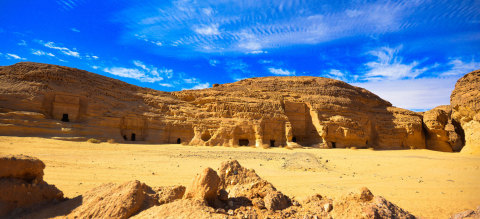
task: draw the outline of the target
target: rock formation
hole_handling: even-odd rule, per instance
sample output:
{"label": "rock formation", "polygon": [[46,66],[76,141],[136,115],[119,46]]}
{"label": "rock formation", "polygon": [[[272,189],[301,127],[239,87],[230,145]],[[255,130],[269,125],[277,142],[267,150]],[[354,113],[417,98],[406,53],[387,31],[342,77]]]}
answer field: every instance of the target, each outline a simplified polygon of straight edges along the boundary
{"label": "rock formation", "polygon": [[459,125],[456,121],[452,119],[452,108],[449,106],[440,106],[435,108],[424,113],[423,120],[425,125],[426,131],[427,149],[449,152],[455,151],[458,152],[462,149],[463,141],[460,133],[462,133],[461,127]]}
{"label": "rock formation", "polygon": [[94,138],[102,140],[114,139],[116,141],[142,141],[150,143],[178,143],[194,145],[252,146],[263,147],[292,146],[308,146],[326,148],[342,148],[347,147],[389,149],[426,148],[423,128],[422,114],[394,107],[388,102],[368,91],[337,80],[317,77],[271,77],[246,79],[235,83],[219,85],[212,88],[200,90],[189,90],[169,93],[135,86],[113,79],[73,68],[29,62],[23,62],[10,66],[0,67],[0,135],[59,137],[63,139]]}
{"label": "rock formation", "polygon": [[0,217],[17,214],[29,208],[40,207],[47,204],[57,202],[63,200],[63,193],[54,186],[46,183],[43,179],[43,169],[45,168],[45,164],[41,161],[32,157],[21,155],[11,156],[0,157]]}
{"label": "rock formation", "polygon": [[480,69],[467,74],[458,80],[452,93],[451,98],[451,106],[453,109],[453,119],[459,122],[464,132],[465,144],[461,152],[468,153],[473,153],[480,154]]}

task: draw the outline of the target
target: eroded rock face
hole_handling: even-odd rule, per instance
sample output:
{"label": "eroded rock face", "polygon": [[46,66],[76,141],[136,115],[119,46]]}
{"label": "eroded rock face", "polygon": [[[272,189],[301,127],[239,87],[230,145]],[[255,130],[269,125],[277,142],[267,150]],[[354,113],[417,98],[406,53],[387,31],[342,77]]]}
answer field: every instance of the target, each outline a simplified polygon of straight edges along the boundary
{"label": "eroded rock face", "polygon": [[453,118],[460,123],[465,135],[465,145],[461,151],[463,153],[469,153],[480,154],[480,69],[467,74],[458,80],[452,93],[450,102],[453,109]]}
{"label": "eroded rock face", "polygon": [[127,218],[143,210],[158,204],[158,200],[155,197],[155,192],[145,184],[138,181],[132,181],[119,185],[111,183],[102,185],[91,190],[82,196],[82,200],[81,205],[77,207],[70,213],[66,216],[69,218]]}
{"label": "eroded rock face", "polygon": [[452,119],[452,108],[449,106],[440,106],[435,108],[424,113],[424,118],[423,118],[426,130],[427,149],[435,150],[439,151],[450,152],[454,151],[459,152],[463,146],[463,143],[461,135],[461,128],[456,121]]}
{"label": "eroded rock face", "polygon": [[15,156],[11,156],[0,157],[0,217],[20,213],[24,210],[34,207],[36,207],[63,200],[63,193],[53,185],[50,185],[43,180],[43,169],[45,168],[45,164],[38,159],[32,157],[21,155]]}
{"label": "eroded rock face", "polygon": [[389,218],[393,219],[395,218],[412,219],[416,218],[416,217],[380,196],[375,196],[366,188],[364,187],[343,197],[333,202],[333,209],[332,214],[334,218]]}
{"label": "eroded rock face", "polygon": [[216,171],[210,168],[206,168],[201,174],[197,175],[186,193],[185,197],[188,198],[196,199],[200,200],[204,200],[212,204],[213,204],[217,196],[217,192],[219,187],[220,179]]}
{"label": "eroded rock face", "polygon": [[422,114],[393,107],[386,101],[366,90],[337,80],[317,77],[276,77],[254,78],[201,90],[189,90],[169,93],[134,86],[120,81],[73,68],[35,63],[25,62],[0,68],[0,135],[9,135],[71,137],[92,137],[104,140],[111,139],[117,141],[145,141],[151,143],[174,143],[196,145],[248,146],[265,147],[292,146],[290,147],[307,146],[330,148],[356,147],[361,148],[371,147],[381,149],[425,148],[425,138],[422,128]]}

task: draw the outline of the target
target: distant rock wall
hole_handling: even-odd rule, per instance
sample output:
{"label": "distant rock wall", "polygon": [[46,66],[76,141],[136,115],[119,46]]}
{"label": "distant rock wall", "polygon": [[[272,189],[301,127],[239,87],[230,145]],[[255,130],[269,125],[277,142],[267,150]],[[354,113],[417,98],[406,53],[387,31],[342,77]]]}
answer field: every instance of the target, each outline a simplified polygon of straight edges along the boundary
{"label": "distant rock wall", "polygon": [[397,108],[369,91],[337,80],[317,77],[275,77],[253,78],[200,90],[188,90],[168,93],[135,86],[117,80],[72,68],[36,63],[25,62],[0,68],[0,135],[36,136],[72,138],[77,137],[97,138],[102,140],[113,139],[117,141],[138,141],[161,144],[166,143],[174,144],[267,147],[290,146],[307,146],[323,148],[343,148],[350,147],[384,149],[396,149],[425,148],[444,151],[459,151],[462,147],[462,127],[468,126],[465,118],[456,129],[455,123],[464,114],[475,117],[464,105],[453,107],[453,113],[445,111],[446,123],[438,121],[443,118],[438,110],[425,112],[426,124],[423,114]]}

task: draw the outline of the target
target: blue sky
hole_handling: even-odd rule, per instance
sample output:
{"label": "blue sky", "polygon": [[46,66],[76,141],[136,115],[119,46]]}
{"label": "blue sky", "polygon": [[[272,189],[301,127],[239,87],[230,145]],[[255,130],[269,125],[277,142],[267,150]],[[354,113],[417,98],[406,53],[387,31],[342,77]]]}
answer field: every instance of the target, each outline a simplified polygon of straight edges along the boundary
{"label": "blue sky", "polygon": [[55,64],[78,68],[125,81],[137,85],[165,91],[205,88],[215,83],[230,83],[244,78],[268,76],[319,76],[339,79],[368,89],[399,107],[415,110],[429,109],[441,104],[449,104],[449,97],[457,79],[469,72],[480,68],[480,1],[425,1],[421,0],[399,1],[381,1],[247,0],[243,1],[217,0],[138,1],[114,0],[95,1],[91,0],[0,1],[0,65],[9,65],[21,61],[31,61]]}

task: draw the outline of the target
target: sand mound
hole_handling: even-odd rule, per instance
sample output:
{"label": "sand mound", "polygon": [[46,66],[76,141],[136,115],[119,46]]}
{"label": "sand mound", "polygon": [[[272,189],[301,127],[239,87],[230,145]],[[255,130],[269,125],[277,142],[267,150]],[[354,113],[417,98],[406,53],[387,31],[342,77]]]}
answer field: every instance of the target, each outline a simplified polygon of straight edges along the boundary
{"label": "sand mound", "polygon": [[217,213],[215,213],[215,209],[206,205],[204,201],[191,199],[183,199],[179,200],[166,204],[160,206],[156,206],[142,212],[131,218],[196,218],[200,219],[215,218],[225,218],[225,215]]}
{"label": "sand mound", "polygon": [[43,170],[45,166],[43,162],[35,158],[21,155],[17,156],[10,156],[12,155],[0,158],[0,216],[11,215],[17,215],[30,208],[38,207],[53,202],[58,201],[63,199],[63,193],[53,185],[50,185],[43,181]]}

